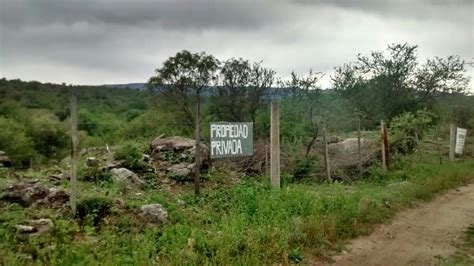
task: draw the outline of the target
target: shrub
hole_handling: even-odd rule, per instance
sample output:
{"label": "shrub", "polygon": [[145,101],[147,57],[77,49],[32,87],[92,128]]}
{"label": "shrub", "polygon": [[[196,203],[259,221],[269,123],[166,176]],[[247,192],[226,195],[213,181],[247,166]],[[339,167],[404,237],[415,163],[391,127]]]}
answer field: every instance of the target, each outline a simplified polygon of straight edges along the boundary
{"label": "shrub", "polygon": [[118,147],[115,155],[116,159],[125,160],[125,165],[128,169],[133,170],[141,171],[147,169],[147,164],[143,160],[143,152],[144,150],[141,145],[135,142],[128,142]]}
{"label": "shrub", "polygon": [[12,161],[14,166],[19,167],[25,166],[29,164],[31,158],[33,158],[36,154],[36,153],[33,147],[33,142],[31,138],[27,135],[27,130],[23,125],[19,124],[13,119],[4,118],[0,117],[0,127],[1,131],[0,136],[0,150],[5,151]]}
{"label": "shrub", "polygon": [[297,161],[294,169],[293,176],[295,180],[299,180],[303,178],[307,177],[315,170],[316,166],[316,165],[315,161],[307,158],[303,158],[305,159],[299,160]]}
{"label": "shrub", "polygon": [[112,205],[108,199],[100,197],[91,197],[81,200],[77,206],[77,210],[76,217],[80,220],[82,225],[89,225],[98,226],[103,218],[110,214],[111,205]]}
{"label": "shrub", "polygon": [[434,114],[425,110],[420,110],[415,113],[406,112],[392,119],[390,125],[390,129],[392,137],[392,146],[395,150],[404,154],[409,154],[413,153],[416,149],[419,143],[423,138],[428,131],[434,119]]}

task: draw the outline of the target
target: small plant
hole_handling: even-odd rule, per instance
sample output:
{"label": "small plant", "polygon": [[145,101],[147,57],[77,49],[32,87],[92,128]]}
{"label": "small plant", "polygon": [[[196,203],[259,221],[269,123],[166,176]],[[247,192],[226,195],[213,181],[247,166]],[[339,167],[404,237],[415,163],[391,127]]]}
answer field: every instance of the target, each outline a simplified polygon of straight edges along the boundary
{"label": "small plant", "polygon": [[87,226],[98,226],[103,218],[110,214],[111,204],[109,200],[105,198],[99,197],[91,197],[82,200],[77,206],[77,211],[76,216],[80,221],[82,227]]}
{"label": "small plant", "polygon": [[295,263],[301,263],[299,262],[303,261],[304,257],[300,250],[297,248],[296,248],[292,250],[291,251],[288,256],[289,260]]}
{"label": "small plant", "polygon": [[294,180],[300,180],[303,178],[307,177],[315,170],[316,166],[316,165],[315,161],[307,158],[303,158],[305,159],[299,160],[297,161],[294,170],[293,174]]}
{"label": "small plant", "polygon": [[160,160],[165,161],[167,161],[173,164],[177,164],[177,163],[181,162],[181,160],[178,154],[176,153],[171,149],[165,149],[160,152]]}
{"label": "small plant", "polygon": [[119,146],[117,150],[115,155],[117,159],[124,160],[125,160],[125,165],[128,169],[138,171],[142,171],[146,170],[147,166],[147,163],[143,161],[143,150],[140,145],[134,142],[128,142],[120,146]]}
{"label": "small plant", "polygon": [[96,184],[103,184],[110,183],[112,180],[112,176],[109,170],[107,169],[100,169],[96,167],[92,167],[90,168],[84,169],[83,180],[86,181],[92,182]]}

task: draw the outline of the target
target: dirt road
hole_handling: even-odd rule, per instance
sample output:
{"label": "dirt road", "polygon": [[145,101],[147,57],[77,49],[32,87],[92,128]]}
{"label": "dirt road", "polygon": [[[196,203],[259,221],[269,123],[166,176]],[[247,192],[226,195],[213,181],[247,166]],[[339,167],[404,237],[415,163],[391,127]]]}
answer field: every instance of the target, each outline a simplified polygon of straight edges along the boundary
{"label": "dirt road", "polygon": [[444,258],[455,252],[454,243],[461,241],[464,231],[469,225],[474,223],[474,183],[448,192],[428,203],[422,204],[418,207],[404,211],[396,215],[390,224],[380,226],[374,233],[369,236],[356,239],[348,246],[348,251],[333,258],[335,265],[433,265],[438,263],[440,256]]}

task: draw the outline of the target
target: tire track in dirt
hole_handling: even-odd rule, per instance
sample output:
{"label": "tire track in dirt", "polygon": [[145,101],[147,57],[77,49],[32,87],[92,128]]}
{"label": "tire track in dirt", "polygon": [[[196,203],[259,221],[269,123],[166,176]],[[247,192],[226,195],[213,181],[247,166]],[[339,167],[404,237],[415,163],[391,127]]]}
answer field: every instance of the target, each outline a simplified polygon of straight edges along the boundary
{"label": "tire track in dirt", "polygon": [[391,223],[382,225],[370,235],[353,240],[348,246],[348,251],[343,254],[333,257],[333,265],[433,265],[439,263],[439,256],[446,257],[454,253],[456,249],[453,244],[461,241],[464,231],[469,225],[474,223],[474,183],[466,186],[451,190],[430,202],[421,204],[417,207],[403,211],[396,215]]}

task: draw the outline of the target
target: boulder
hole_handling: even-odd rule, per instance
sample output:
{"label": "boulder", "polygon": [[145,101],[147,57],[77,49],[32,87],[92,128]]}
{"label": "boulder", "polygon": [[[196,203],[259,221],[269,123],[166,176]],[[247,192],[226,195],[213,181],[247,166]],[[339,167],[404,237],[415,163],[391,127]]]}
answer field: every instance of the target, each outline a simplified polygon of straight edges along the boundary
{"label": "boulder", "polygon": [[13,203],[18,203],[25,207],[30,206],[34,206],[38,205],[45,206],[57,206],[65,204],[69,200],[69,196],[66,192],[55,187],[47,187],[37,182],[33,181],[26,180],[22,180],[13,185],[11,185],[5,188],[0,198],[2,200]]}
{"label": "boulder", "polygon": [[86,164],[88,167],[92,167],[97,168],[99,165],[99,160],[95,157],[87,157],[86,160]]}
{"label": "boulder", "polygon": [[[337,151],[341,153],[352,154],[354,154],[358,152],[358,139],[356,138],[346,138],[348,139],[341,140],[341,141],[330,144],[329,143],[329,148]],[[361,139],[361,147],[366,141],[363,139]]]}
{"label": "boulder", "polygon": [[110,170],[110,171],[112,175],[112,180],[119,183],[126,182],[131,182],[137,184],[142,184],[143,182],[135,173],[125,168],[114,168]]}
{"label": "boulder", "polygon": [[11,159],[8,157],[4,151],[0,151],[0,166],[9,167],[13,166],[12,165]]}
{"label": "boulder", "polygon": [[147,204],[142,206],[141,206],[139,211],[139,215],[148,225],[157,226],[167,222],[168,217],[168,213],[164,207],[160,204]]}
{"label": "boulder", "polygon": [[173,165],[167,169],[167,176],[172,179],[179,181],[184,181],[192,179],[192,167],[196,164],[181,163]]}
{"label": "boulder", "polygon": [[161,138],[157,138],[153,140],[150,146],[153,151],[155,152],[159,152],[165,149],[171,149],[177,151],[182,151],[190,149],[194,147],[195,143],[195,141],[191,139],[186,138],[177,136],[172,136],[174,137]]}
{"label": "boulder", "polygon": [[[173,152],[177,154],[176,159],[185,159],[189,160],[194,158],[195,150],[195,141],[192,139],[176,136],[172,137],[162,138],[155,138],[150,145],[151,150],[153,154],[158,155],[163,152]],[[209,155],[209,150],[207,146],[201,143],[200,148],[201,146],[201,151],[202,155],[203,163],[206,162]]]}
{"label": "boulder", "polygon": [[25,225],[17,225],[15,226],[18,232],[23,233],[32,233],[36,232],[35,228],[33,226]]}
{"label": "boulder", "polygon": [[40,219],[35,219],[27,221],[26,224],[22,224],[16,225],[16,229],[21,233],[38,233],[38,234],[49,231],[54,227],[54,225],[51,219],[46,218],[42,218]]}
{"label": "boulder", "polygon": [[[195,155],[195,141],[191,139],[177,136],[163,138],[159,137],[152,141],[150,145],[151,153],[155,172],[160,176],[165,176],[180,181],[184,181],[191,180],[194,167]],[[210,161],[209,154],[209,150],[207,146],[202,143],[200,146],[202,158],[201,163],[201,169],[208,169]]]}

